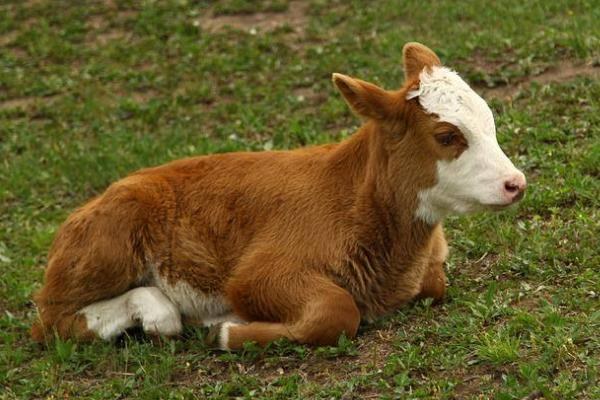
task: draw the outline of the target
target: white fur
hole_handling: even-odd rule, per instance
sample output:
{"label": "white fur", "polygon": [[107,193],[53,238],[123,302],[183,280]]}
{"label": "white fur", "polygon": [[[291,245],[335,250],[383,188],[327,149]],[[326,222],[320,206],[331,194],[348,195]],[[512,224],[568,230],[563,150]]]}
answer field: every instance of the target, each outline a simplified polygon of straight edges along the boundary
{"label": "white fur", "polygon": [[162,291],[176,306],[181,314],[194,319],[202,321],[203,326],[211,326],[226,321],[242,322],[242,320],[231,312],[231,307],[222,295],[209,295],[195,289],[189,284],[181,279],[173,285],[159,275],[154,267],[154,282]]}
{"label": "white fur", "polygon": [[180,314],[175,306],[164,295],[157,287],[140,287],[131,290],[115,298],[94,303],[82,309],[80,313],[86,317],[87,327],[103,339],[110,340],[120,335],[127,329],[141,325],[146,332],[170,336],[181,332],[182,327]]}
{"label": "white fur", "polygon": [[232,326],[236,326],[240,324],[233,322],[224,322],[221,327],[220,333],[219,336],[219,348],[222,350],[230,350],[230,349],[228,345],[229,339],[229,330]]}
{"label": "white fur", "polygon": [[430,71],[426,68],[421,72],[419,88],[408,93],[407,99],[418,97],[419,102],[426,112],[438,115],[439,120],[453,124],[462,132],[469,146],[457,159],[450,161],[437,161],[437,181],[435,185],[419,193],[419,206],[415,215],[431,224],[438,222],[449,213],[463,213],[475,211],[488,207],[507,205],[511,201],[507,198],[504,188],[505,181],[522,174],[503,153],[496,140],[496,131],[492,112],[484,100],[478,95],[461,79],[457,73],[447,68],[435,66]]}
{"label": "white fur", "polygon": [[244,323],[245,321],[233,313],[230,313],[222,315],[215,317],[211,317],[203,319],[202,320],[203,325],[208,327],[222,323],[230,322],[235,323]]}
{"label": "white fur", "polygon": [[202,320],[219,316],[229,313],[230,307],[222,296],[218,295],[208,295],[192,287],[187,282],[180,280],[174,285],[170,285],[163,279],[156,280],[157,285],[163,292],[177,307],[182,314],[191,317]]}
{"label": "white fur", "polygon": [[190,284],[181,280],[173,285],[169,283],[159,275],[157,269],[152,267],[152,278],[146,282],[154,286],[136,288],[112,299],[94,303],[84,308],[79,312],[86,316],[88,328],[105,340],[110,340],[120,335],[127,329],[141,325],[146,332],[167,335],[174,335],[182,331],[181,315],[201,321],[205,327],[221,323],[224,325],[245,322],[230,311],[231,307],[222,295],[209,295],[193,288]]}

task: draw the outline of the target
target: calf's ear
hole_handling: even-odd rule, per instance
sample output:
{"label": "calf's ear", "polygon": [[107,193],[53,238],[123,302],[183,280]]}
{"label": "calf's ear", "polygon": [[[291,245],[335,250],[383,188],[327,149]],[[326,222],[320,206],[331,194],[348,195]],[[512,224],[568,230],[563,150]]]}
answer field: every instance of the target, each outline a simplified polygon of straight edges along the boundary
{"label": "calf's ear", "polygon": [[417,79],[422,70],[427,67],[437,66],[441,66],[441,61],[433,51],[427,47],[417,42],[409,42],[404,45],[403,50],[403,57],[405,78],[407,81]]}
{"label": "calf's ear", "polygon": [[362,117],[381,120],[387,118],[393,110],[393,96],[387,91],[373,84],[338,73],[333,73],[332,80],[335,85],[339,90],[348,104],[355,113]]}

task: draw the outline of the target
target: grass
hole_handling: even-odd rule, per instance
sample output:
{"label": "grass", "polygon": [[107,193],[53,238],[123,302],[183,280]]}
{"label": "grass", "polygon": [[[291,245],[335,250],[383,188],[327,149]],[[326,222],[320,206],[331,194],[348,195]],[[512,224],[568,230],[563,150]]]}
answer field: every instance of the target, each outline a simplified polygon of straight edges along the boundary
{"label": "grass", "polygon": [[[600,9],[595,1],[548,1],[459,2],[444,0],[425,5],[420,1],[302,1],[295,14],[289,1],[270,1],[52,2],[40,0],[3,2],[0,17],[0,398],[231,398],[412,398],[581,399],[600,399],[600,258],[598,247],[600,212],[600,81],[585,75],[560,82],[536,85],[535,76],[565,63],[598,63],[600,52]],[[480,90],[492,93],[494,87],[535,81],[511,97],[490,99],[497,121],[499,140],[506,152],[527,175],[531,187],[521,206],[509,212],[448,219],[446,224],[452,252],[447,267],[450,283],[448,301],[438,307],[422,301],[362,328],[356,341],[342,338],[336,347],[312,348],[279,341],[262,350],[250,345],[241,353],[216,353],[203,346],[204,330],[188,330],[184,340],[153,343],[134,335],[113,344],[58,341],[45,350],[30,342],[27,329],[36,315],[29,296],[41,283],[47,250],[60,223],[78,205],[135,169],[191,155],[236,150],[284,149],[344,139],[358,124],[330,84],[330,72],[348,73],[392,88],[402,82],[401,45],[414,39],[427,43]],[[256,9],[286,22],[282,26],[247,25]],[[206,20],[225,15],[234,27],[206,30]]]}

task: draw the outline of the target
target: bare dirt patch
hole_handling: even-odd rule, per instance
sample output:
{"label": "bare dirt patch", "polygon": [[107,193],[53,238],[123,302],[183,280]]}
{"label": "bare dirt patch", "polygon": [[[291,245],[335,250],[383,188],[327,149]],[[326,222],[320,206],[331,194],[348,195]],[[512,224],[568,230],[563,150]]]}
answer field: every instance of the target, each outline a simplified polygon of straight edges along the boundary
{"label": "bare dirt patch", "polygon": [[488,98],[509,99],[513,97],[522,90],[526,89],[533,84],[538,84],[543,85],[554,82],[565,82],[580,77],[591,77],[595,78],[600,77],[600,66],[589,64],[575,64],[569,61],[563,61],[549,68],[537,75],[525,77],[514,84],[485,89],[482,90],[484,97]]}
{"label": "bare dirt patch", "polygon": [[450,276],[454,274],[469,278],[469,281],[480,283],[480,282],[484,282],[491,278],[495,265],[501,257],[498,254],[485,252],[478,260],[467,260],[464,262],[457,263],[453,270],[449,271]]}
{"label": "bare dirt patch", "polygon": [[36,97],[21,97],[19,98],[9,99],[0,102],[0,110],[19,109],[27,109],[34,105],[40,99]]}
{"label": "bare dirt patch", "polygon": [[152,99],[157,97],[159,93],[153,90],[146,90],[144,91],[136,91],[131,93],[130,96],[135,102],[140,103],[146,103]]}
{"label": "bare dirt patch", "polygon": [[309,106],[314,106],[318,105],[322,103],[326,100],[327,96],[323,93],[314,92],[316,91],[310,87],[298,87],[293,90],[293,94],[297,100],[306,104]]}
{"label": "bare dirt patch", "polygon": [[25,7],[30,8],[36,7],[41,5],[45,3],[44,2],[43,0],[29,0],[25,2],[24,3]]}
{"label": "bare dirt patch", "polygon": [[471,366],[452,371],[452,376],[456,378],[460,378],[460,382],[455,389],[455,396],[460,399],[465,398],[472,398],[475,396],[481,396],[479,398],[483,398],[481,393],[483,387],[490,386],[497,389],[501,386],[503,373],[505,373],[501,367],[497,368],[483,365],[473,365]]}
{"label": "bare dirt patch", "polygon": [[505,67],[515,63],[509,60],[503,60],[491,59],[485,55],[481,50],[475,50],[469,57],[468,59],[461,60],[457,60],[457,66],[463,65],[467,68],[477,71],[482,71],[488,73],[493,73],[498,71]]}
{"label": "bare dirt patch", "polygon": [[10,44],[18,37],[19,33],[18,31],[13,31],[0,35],[0,47],[6,46]]}
{"label": "bare dirt patch", "polygon": [[108,24],[103,16],[99,15],[90,16],[86,23],[86,26],[91,29],[100,30],[105,28]]}
{"label": "bare dirt patch", "polygon": [[[134,10],[119,10],[114,13],[114,15],[109,16],[102,14],[91,15],[86,22],[86,26],[88,29],[86,36],[86,42],[93,46],[103,46],[112,41],[117,40],[128,40],[133,36],[132,33],[120,27],[127,20],[135,17],[139,13]],[[109,4],[109,8],[111,9],[114,7]]]}
{"label": "bare dirt patch", "polygon": [[97,94],[97,98],[102,100],[102,102],[108,105],[114,105],[126,100],[139,104],[145,104],[154,99],[160,97],[160,92],[148,87],[133,89],[127,89],[117,84],[111,84],[106,86],[102,92]]}
{"label": "bare dirt patch", "polygon": [[551,287],[548,287],[541,285],[536,288],[522,288],[527,290],[524,290],[519,294],[518,298],[514,300],[511,304],[511,306],[528,312],[531,312],[538,309],[542,306],[543,302],[551,303],[551,299],[550,290],[555,290]]}
{"label": "bare dirt patch", "polygon": [[133,35],[131,33],[118,29],[114,29],[99,33],[97,32],[88,34],[87,41],[90,45],[103,46],[107,44],[112,41],[129,41]]}
{"label": "bare dirt patch", "polygon": [[58,95],[53,95],[44,97],[27,96],[19,97],[0,101],[0,110],[15,110],[19,109],[27,111],[33,108],[38,105],[42,104],[46,104],[55,100],[60,96]]}
{"label": "bare dirt patch", "polygon": [[17,47],[11,47],[8,50],[15,58],[20,59],[25,59],[28,55],[27,51],[24,50],[24,49]]}
{"label": "bare dirt patch", "polygon": [[290,1],[288,8],[285,12],[261,12],[252,14],[236,15],[223,15],[215,16],[212,11],[196,21],[196,24],[208,32],[216,32],[222,30],[227,27],[250,32],[260,31],[267,32],[287,25],[297,33],[302,33],[308,21],[306,11],[308,5],[302,1]]}
{"label": "bare dirt patch", "polygon": [[122,10],[118,11],[117,16],[118,19],[123,20],[131,19],[135,18],[138,14],[138,12],[137,10],[133,10],[129,9],[131,10]]}

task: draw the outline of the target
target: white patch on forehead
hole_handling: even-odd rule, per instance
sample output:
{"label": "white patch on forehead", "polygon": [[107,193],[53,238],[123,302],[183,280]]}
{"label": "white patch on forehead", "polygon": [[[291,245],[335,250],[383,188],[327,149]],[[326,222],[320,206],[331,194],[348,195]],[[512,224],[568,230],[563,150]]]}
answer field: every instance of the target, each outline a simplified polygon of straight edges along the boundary
{"label": "white patch on forehead", "polygon": [[408,93],[407,99],[418,97],[419,102],[426,112],[436,114],[440,121],[448,122],[458,127],[465,136],[468,142],[474,139],[479,135],[495,135],[495,126],[492,112],[485,101],[464,82],[457,73],[445,67],[435,66],[430,69],[426,67],[420,74],[419,88]]}
{"label": "white patch on forehead", "polygon": [[435,66],[430,69],[426,67],[420,74],[419,88],[408,93],[407,99],[418,98],[419,103],[427,113],[437,115],[440,121],[447,122],[457,127],[467,140],[468,147],[458,158],[451,160],[437,160],[437,182],[431,187],[421,190],[418,194],[419,203],[414,216],[431,224],[437,223],[447,215],[453,213],[463,214],[498,205],[507,205],[505,182],[523,176],[502,151],[497,142],[495,126],[492,112],[484,100],[471,89],[459,76],[456,72],[444,67]]}

